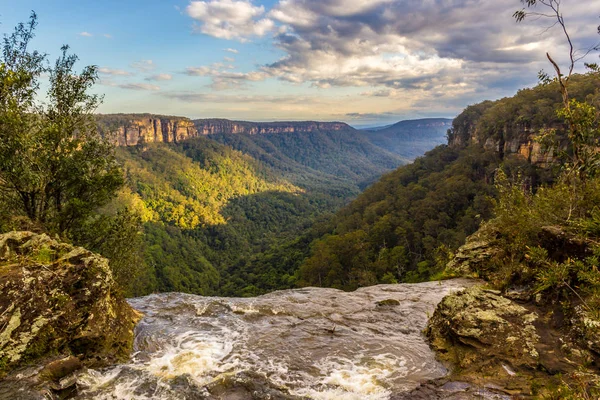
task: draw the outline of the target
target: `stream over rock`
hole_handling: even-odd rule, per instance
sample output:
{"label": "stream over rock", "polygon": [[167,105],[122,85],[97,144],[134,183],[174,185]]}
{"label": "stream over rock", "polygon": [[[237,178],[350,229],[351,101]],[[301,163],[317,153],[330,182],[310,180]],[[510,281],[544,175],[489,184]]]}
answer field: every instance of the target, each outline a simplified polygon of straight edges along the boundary
{"label": "stream over rock", "polygon": [[89,370],[78,377],[79,399],[296,399],[382,400],[416,388],[419,383],[444,376],[447,371],[435,358],[422,333],[429,316],[445,295],[475,284],[467,279],[414,284],[381,285],[359,289],[349,293],[333,289],[309,288],[281,291],[254,298],[227,298],[205,297],[176,293],[157,294],[130,300],[130,304],[145,315],[136,330],[134,353],[129,363],[102,370]]}

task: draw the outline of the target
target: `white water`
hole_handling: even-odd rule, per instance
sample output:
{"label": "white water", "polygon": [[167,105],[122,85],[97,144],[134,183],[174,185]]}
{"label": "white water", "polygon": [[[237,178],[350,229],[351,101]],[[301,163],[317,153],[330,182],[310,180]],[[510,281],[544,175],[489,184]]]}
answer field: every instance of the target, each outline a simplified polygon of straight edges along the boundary
{"label": "white water", "polygon": [[[411,390],[421,382],[443,376],[447,372],[435,359],[422,334],[428,317],[443,296],[471,284],[463,280],[415,284],[379,285],[348,293],[332,289],[310,288],[275,292],[264,296],[249,299],[204,297],[175,293],[153,295],[130,300],[131,305],[146,315],[136,329],[135,352],[129,363],[101,371],[90,371],[80,376],[78,384],[83,391],[79,399],[208,399],[281,398],[288,395],[319,400],[387,400],[392,394]],[[380,305],[376,303],[387,300],[397,300],[396,304]]]}

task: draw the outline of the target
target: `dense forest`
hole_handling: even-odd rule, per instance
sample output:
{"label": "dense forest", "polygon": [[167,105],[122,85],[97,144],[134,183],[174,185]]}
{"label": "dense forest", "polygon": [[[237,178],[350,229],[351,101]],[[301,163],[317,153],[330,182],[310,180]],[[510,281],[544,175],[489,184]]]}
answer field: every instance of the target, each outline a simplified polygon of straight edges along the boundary
{"label": "dense forest", "polygon": [[289,181],[308,189],[327,192],[338,197],[358,194],[359,190],[386,172],[408,162],[408,160],[371,143],[368,136],[344,124],[345,128],[337,130],[318,129],[308,132],[285,132],[254,134],[224,133],[212,134],[207,137],[250,155],[277,170]]}
{"label": "dense forest", "polygon": [[[232,266],[252,255],[260,253],[276,242],[292,237],[304,229],[319,215],[339,207],[341,200],[326,194],[310,193],[279,178],[276,172],[250,157],[206,138],[196,138],[177,144],[154,144],[144,147],[119,148],[117,155],[126,172],[128,187],[120,192],[116,202],[138,213],[144,222],[145,258],[148,268],[144,290],[181,291],[209,295],[221,293],[252,294],[257,293]],[[286,282],[275,287],[290,285],[287,279],[278,273],[275,278]]]}
{"label": "dense forest", "polygon": [[[469,235],[477,230],[481,222],[492,217],[493,199],[497,194],[493,179],[501,168],[510,179],[521,179],[524,186],[532,189],[544,183],[552,182],[557,174],[558,164],[532,163],[532,134],[547,128],[556,128],[558,137],[565,137],[567,124],[556,113],[563,104],[557,82],[519,91],[516,96],[495,101],[488,101],[468,107],[454,120],[452,128],[448,133],[449,145],[438,147],[413,163],[386,175],[328,221],[327,233],[311,243],[311,256],[303,262],[298,273],[298,285],[319,285],[350,289],[379,282],[414,281],[430,279],[440,275],[450,257]],[[569,92],[573,98],[597,105],[600,97],[600,81],[596,72],[583,75],[573,75]]]}

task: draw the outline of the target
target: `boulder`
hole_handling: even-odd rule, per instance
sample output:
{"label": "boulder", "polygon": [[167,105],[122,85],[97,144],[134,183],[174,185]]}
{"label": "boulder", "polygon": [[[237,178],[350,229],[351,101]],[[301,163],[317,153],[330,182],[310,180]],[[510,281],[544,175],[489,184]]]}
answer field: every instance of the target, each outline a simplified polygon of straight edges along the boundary
{"label": "boulder", "polygon": [[494,230],[490,224],[483,224],[476,233],[468,237],[465,244],[459,248],[451,261],[447,264],[446,269],[449,274],[462,277],[485,276],[490,268],[490,261],[502,254],[502,249],[498,242],[499,233]]}
{"label": "boulder", "polygon": [[480,358],[493,358],[497,362],[503,362],[513,367],[527,367],[535,369],[538,365],[539,355],[536,346],[540,338],[533,323],[540,316],[520,305],[500,295],[498,291],[483,289],[480,285],[446,297],[442,300],[430,321],[426,333],[435,349],[449,356],[448,348],[462,348],[461,357],[450,361],[457,361],[459,366],[464,368]]}
{"label": "boulder", "polygon": [[579,367],[586,364],[597,365],[598,358],[594,354],[591,343],[586,350],[571,339],[563,324],[557,325],[554,321],[558,312],[549,307],[541,307],[531,303],[521,305],[495,291],[480,286],[476,286],[447,296],[440,302],[428,324],[425,333],[441,361],[446,363],[452,370],[451,379],[466,381],[477,386],[492,387],[508,395],[532,395],[537,388],[561,384],[560,377],[576,373]]}
{"label": "boulder", "polygon": [[27,369],[30,382],[53,381],[57,384],[74,371],[84,366],[99,367],[128,358],[133,342],[133,329],[141,316],[130,307],[120,294],[113,279],[107,260],[85,249],[56,241],[46,235],[29,232],[11,232],[0,236],[0,372],[5,378],[4,383],[14,378],[14,374],[6,376],[13,369]]}

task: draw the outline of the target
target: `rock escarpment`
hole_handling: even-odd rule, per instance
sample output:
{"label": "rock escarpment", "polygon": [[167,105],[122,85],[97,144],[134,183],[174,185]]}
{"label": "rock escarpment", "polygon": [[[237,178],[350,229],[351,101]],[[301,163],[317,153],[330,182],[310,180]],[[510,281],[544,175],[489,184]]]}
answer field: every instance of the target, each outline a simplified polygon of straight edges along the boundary
{"label": "rock escarpment", "polygon": [[143,114],[141,115],[129,115],[115,114],[113,115],[101,115],[97,116],[98,125],[102,134],[119,146],[134,146],[139,144],[156,143],[175,143],[200,136],[193,122],[186,118],[178,117],[167,117]]}
{"label": "rock escarpment", "polygon": [[193,121],[183,117],[160,116],[149,114],[107,114],[96,116],[98,127],[102,135],[119,146],[133,146],[151,143],[175,143],[205,135],[220,134],[244,134],[248,135],[294,133],[310,133],[320,131],[332,132],[337,131],[356,131],[347,124],[338,122],[273,122],[259,123],[239,121],[233,121],[222,119],[201,119]]}
{"label": "rock escarpment", "polygon": [[43,234],[39,235],[29,232],[14,232],[0,235],[0,373],[6,377],[0,384],[0,398],[20,398],[12,392],[19,387],[32,389],[22,398],[34,398],[44,396],[52,398],[53,394],[72,389],[73,383],[68,377],[71,373],[85,366],[97,367],[125,359],[129,356],[133,340],[133,329],[140,316],[118,294],[107,260],[84,249],[58,242]]}
{"label": "rock escarpment", "polygon": [[248,135],[269,134],[294,133],[309,133],[319,131],[336,131],[351,130],[355,129],[344,123],[338,122],[316,122],[312,121],[302,122],[271,122],[259,123],[239,121],[233,121],[222,119],[201,119],[193,121],[199,133],[203,135],[220,134],[244,134]]}

